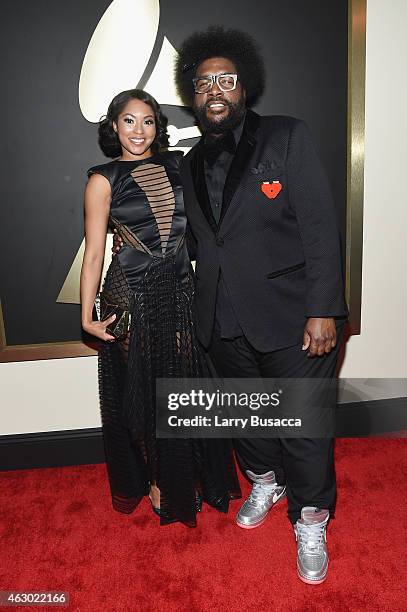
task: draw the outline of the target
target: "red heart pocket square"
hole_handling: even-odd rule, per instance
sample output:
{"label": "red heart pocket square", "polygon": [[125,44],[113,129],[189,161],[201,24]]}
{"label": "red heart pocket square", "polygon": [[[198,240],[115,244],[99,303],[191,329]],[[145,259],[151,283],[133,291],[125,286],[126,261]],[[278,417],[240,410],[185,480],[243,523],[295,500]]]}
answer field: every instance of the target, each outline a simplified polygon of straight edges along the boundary
{"label": "red heart pocket square", "polygon": [[261,187],[261,191],[270,199],[275,199],[282,189],[282,185],[281,185],[280,181],[273,181],[272,183],[268,182],[263,182],[260,187]]}

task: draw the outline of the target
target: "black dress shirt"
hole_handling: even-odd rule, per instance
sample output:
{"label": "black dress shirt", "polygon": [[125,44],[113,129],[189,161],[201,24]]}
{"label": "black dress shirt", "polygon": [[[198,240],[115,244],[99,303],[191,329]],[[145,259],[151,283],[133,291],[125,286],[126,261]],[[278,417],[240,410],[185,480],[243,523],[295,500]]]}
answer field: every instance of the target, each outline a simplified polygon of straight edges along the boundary
{"label": "black dress shirt", "polygon": [[[223,197],[223,192],[226,180],[234,155],[234,154],[223,149],[212,166],[205,158],[204,166],[205,168],[205,176],[208,194],[212,210],[216,223],[219,224],[221,213]],[[227,287],[220,271],[218,282],[215,315],[215,331],[223,338],[230,339],[242,336],[243,332],[241,328],[233,308]],[[233,134],[236,146],[237,147],[243,132],[244,118],[239,126],[233,130]]]}

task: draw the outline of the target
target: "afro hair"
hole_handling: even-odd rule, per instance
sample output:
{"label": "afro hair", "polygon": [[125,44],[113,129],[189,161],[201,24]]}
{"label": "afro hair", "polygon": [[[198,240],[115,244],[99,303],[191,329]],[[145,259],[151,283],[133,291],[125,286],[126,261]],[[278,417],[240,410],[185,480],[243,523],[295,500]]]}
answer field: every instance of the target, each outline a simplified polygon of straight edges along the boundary
{"label": "afro hair", "polygon": [[225,29],[221,26],[211,26],[205,31],[195,32],[184,41],[179,52],[175,67],[175,80],[179,95],[187,106],[193,107],[194,92],[192,80],[198,67],[204,60],[215,57],[222,57],[228,59],[234,63],[243,87],[246,93],[246,99],[248,106],[253,105],[263,92],[265,80],[265,70],[263,60],[256,43],[252,37],[243,31],[232,29]]}

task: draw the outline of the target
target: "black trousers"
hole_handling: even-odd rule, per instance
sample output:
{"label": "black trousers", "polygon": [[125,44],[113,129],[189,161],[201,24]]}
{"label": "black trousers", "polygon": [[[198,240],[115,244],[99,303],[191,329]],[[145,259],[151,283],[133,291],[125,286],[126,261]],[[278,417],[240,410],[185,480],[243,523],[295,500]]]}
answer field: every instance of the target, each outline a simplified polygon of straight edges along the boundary
{"label": "black trousers", "polygon": [[[301,438],[272,438],[268,439],[236,439],[234,443],[238,460],[243,471],[250,470],[258,475],[273,470],[278,484],[287,484],[288,515],[292,523],[296,522],[301,514],[301,508],[305,506],[315,506],[328,509],[333,517],[336,500],[336,482],[334,466],[334,441],[330,438],[309,439]],[[339,345],[343,335],[343,325],[337,325],[338,342],[332,352],[321,357],[308,358],[305,351],[301,351],[301,344],[267,353],[261,353],[255,350],[243,336],[232,340],[222,339],[215,331],[208,353],[218,376],[226,378],[335,378]]]}

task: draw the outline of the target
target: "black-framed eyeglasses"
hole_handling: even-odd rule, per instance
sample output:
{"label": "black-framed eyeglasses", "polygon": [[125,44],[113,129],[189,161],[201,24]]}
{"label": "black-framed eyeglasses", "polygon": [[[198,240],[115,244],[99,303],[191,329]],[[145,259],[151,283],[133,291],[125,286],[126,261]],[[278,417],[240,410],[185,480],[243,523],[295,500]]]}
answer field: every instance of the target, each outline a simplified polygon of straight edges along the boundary
{"label": "black-framed eyeglasses", "polygon": [[237,86],[238,76],[237,74],[231,74],[227,74],[213,75],[206,75],[201,77],[197,77],[192,79],[195,93],[199,94],[203,94],[209,92],[212,88],[215,83],[216,83],[221,91],[225,92],[234,90]]}

